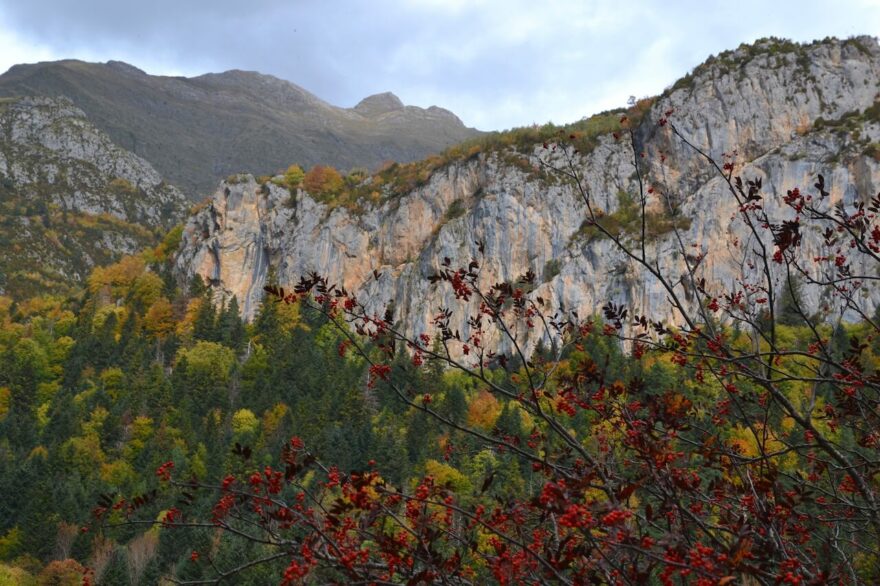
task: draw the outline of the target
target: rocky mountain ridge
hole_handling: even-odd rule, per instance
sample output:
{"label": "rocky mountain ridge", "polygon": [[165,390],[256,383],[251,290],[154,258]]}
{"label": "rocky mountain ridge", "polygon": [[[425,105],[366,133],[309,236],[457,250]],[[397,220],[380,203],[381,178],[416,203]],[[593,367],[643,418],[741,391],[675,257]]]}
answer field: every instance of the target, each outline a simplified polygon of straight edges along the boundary
{"label": "rocky mountain ridge", "polygon": [[149,75],[134,66],[114,60],[104,64],[70,60],[14,66],[0,77],[0,96],[65,96],[86,113],[95,126],[107,133],[115,143],[151,162],[166,179],[184,190],[192,199],[199,200],[211,193],[220,179],[234,173],[272,174],[295,163],[307,168],[319,163],[346,170],[356,167],[375,168],[386,160],[405,161],[417,160],[480,133],[464,125],[454,114],[437,106],[426,109],[405,105],[391,93],[368,97],[354,108],[334,107],[293,83],[255,72],[235,70],[189,78]]}
{"label": "rocky mountain ridge", "polygon": [[131,254],[159,241],[159,235],[181,220],[187,210],[183,193],[166,182],[149,163],[114,144],[108,136],[93,126],[83,112],[66,99],[29,98],[0,100],[0,293],[15,295],[58,290],[83,280],[94,266],[111,262],[123,254]]}
{"label": "rocky mountain ridge", "polygon": [[[413,336],[425,332],[438,307],[455,307],[452,291],[432,286],[426,280],[444,256],[459,264],[479,255],[475,242],[483,241],[482,283],[509,281],[531,269],[540,277],[535,293],[547,301],[547,311],[576,311],[582,316],[594,314],[609,300],[658,319],[675,320],[660,283],[583,224],[585,207],[573,185],[541,171],[545,164],[563,165],[566,153],[536,144],[519,152],[513,148],[485,149],[435,169],[427,182],[406,194],[352,210],[319,202],[301,190],[293,192],[270,182],[259,184],[251,177],[221,185],[211,204],[188,221],[176,265],[183,280],[199,274],[214,284],[217,297],[237,295],[246,316],[252,317],[260,301],[268,266],[275,266],[282,286],[313,270],[352,290],[377,313],[393,302],[394,318]],[[779,214],[778,196],[795,187],[811,187],[818,173],[824,173],[832,201],[854,202],[880,192],[880,47],[874,38],[860,37],[801,45],[770,39],[714,57],[655,100],[636,129],[636,157],[628,143],[609,132],[593,137],[590,148],[571,155],[587,189],[609,219],[621,218],[637,189],[635,160],[640,160],[647,183],[671,198],[682,222],[656,215],[655,233],[648,247],[649,257],[665,274],[686,276],[684,260],[670,226],[679,225],[682,238],[702,260],[696,273],[721,287],[735,286],[740,252],[732,243],[747,242],[746,229],[735,218],[738,207],[715,171],[657,121],[668,116],[689,140],[718,160],[736,151],[737,174],[762,179],[769,212]],[[804,236],[803,253],[808,257],[823,252],[822,238],[812,231]],[[811,311],[831,302],[806,289],[805,300]],[[872,291],[863,299],[868,312],[880,303],[880,295]],[[469,325],[460,317],[452,325],[466,337]],[[652,196],[651,209],[662,210],[665,203]]]}

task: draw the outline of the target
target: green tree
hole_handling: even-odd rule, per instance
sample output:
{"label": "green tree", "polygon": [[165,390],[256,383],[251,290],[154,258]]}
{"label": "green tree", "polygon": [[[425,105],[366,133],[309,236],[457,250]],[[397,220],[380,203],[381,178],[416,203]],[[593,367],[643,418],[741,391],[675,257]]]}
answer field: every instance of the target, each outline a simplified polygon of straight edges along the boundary
{"label": "green tree", "polygon": [[223,308],[218,319],[218,336],[220,342],[238,352],[242,350],[244,343],[246,333],[245,328],[240,315],[240,310],[237,297],[233,296],[228,305]]}
{"label": "green tree", "polygon": [[218,340],[217,329],[217,314],[209,294],[205,294],[202,298],[193,325],[193,339],[198,340],[214,342]]}
{"label": "green tree", "polygon": [[202,340],[198,342],[191,348],[178,351],[178,369],[184,368],[185,395],[192,401],[192,405],[196,412],[202,414],[215,407],[228,408],[228,386],[236,360],[235,353],[227,347],[217,343]]}
{"label": "green tree", "polygon": [[305,175],[303,170],[298,164],[292,164],[286,169],[284,176],[284,183],[286,187],[292,191],[301,186]]}

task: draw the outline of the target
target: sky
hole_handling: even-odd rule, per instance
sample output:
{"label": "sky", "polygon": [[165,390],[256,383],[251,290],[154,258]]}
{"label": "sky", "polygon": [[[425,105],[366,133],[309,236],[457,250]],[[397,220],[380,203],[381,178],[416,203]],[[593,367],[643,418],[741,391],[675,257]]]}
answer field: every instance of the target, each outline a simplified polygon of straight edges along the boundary
{"label": "sky", "polygon": [[880,0],[778,1],[525,0],[155,0],[0,0],[0,73],[15,64],[69,58],[91,61],[124,60],[152,74],[189,76],[232,69],[255,70],[289,80],[336,106],[350,107],[368,95],[391,90],[406,103],[426,107],[434,104],[452,110],[468,125],[487,131],[545,122],[568,123],[600,111],[625,105],[629,96],[655,96],[710,55],[765,36],[777,36],[805,42],[829,36],[880,35]]}

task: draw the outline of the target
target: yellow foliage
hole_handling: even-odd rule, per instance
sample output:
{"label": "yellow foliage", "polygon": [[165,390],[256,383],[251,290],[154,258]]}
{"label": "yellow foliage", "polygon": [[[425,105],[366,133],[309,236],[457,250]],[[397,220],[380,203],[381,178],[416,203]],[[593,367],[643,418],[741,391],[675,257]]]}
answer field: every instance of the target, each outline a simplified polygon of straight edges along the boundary
{"label": "yellow foliage", "polygon": [[[63,364],[66,360],[71,350],[75,344],[75,341],[70,336],[61,336],[55,340],[49,349],[49,357],[51,361],[57,365]],[[63,370],[58,370],[59,375]]]}
{"label": "yellow foliage", "polygon": [[123,389],[125,378],[125,374],[121,368],[115,367],[111,367],[102,371],[99,377],[103,387],[110,397],[115,401],[119,395],[119,391]]}
{"label": "yellow foliage", "polygon": [[302,184],[305,174],[302,168],[298,164],[293,164],[288,167],[284,174],[284,185],[291,190],[298,188]]}
{"label": "yellow foliage", "polygon": [[124,449],[124,456],[126,460],[132,461],[146,446],[153,434],[153,420],[145,416],[138,416],[132,422],[129,427],[129,432],[131,436]]}
{"label": "yellow foliage", "polygon": [[4,564],[0,564],[0,586],[33,586],[36,582],[35,578],[26,571],[24,569]]}
{"label": "yellow foliage", "polygon": [[131,428],[131,435],[133,439],[137,439],[142,441],[146,441],[153,435],[153,421],[151,418],[144,416],[138,416],[132,421]]}
{"label": "yellow foliage", "polygon": [[37,422],[39,429],[42,430],[49,424],[50,420],[48,413],[51,406],[51,402],[45,402],[40,405],[36,410]]}
{"label": "yellow foliage", "polygon": [[92,434],[98,436],[100,435],[104,423],[110,414],[107,409],[101,406],[99,406],[94,408],[90,414],[89,420],[81,425],[85,434]]}
{"label": "yellow foliage", "polygon": [[188,338],[191,336],[196,317],[204,300],[202,297],[197,297],[190,300],[187,306],[184,317],[177,325],[177,334],[183,338]]}
{"label": "yellow foliage", "polygon": [[93,434],[85,436],[73,437],[65,442],[62,446],[62,450],[65,455],[67,460],[77,467],[82,474],[86,477],[91,477],[94,473],[96,468],[106,459],[100,445],[99,438]]}
{"label": "yellow foliage", "polygon": [[535,422],[530,413],[523,408],[519,403],[510,402],[508,408],[514,410],[518,414],[523,429],[527,430],[531,430],[535,426]]}
{"label": "yellow foliage", "polygon": [[118,340],[122,325],[125,321],[128,311],[124,306],[109,305],[105,305],[95,312],[92,322],[95,329],[101,329],[110,315],[114,315],[116,319],[116,328],[114,333],[116,336],[117,342]]}
{"label": "yellow foliage", "polygon": [[283,403],[279,403],[265,411],[262,420],[262,427],[264,436],[269,437],[275,434],[289,410],[288,406]]}
{"label": "yellow foliage", "polygon": [[179,224],[167,232],[161,243],[152,250],[146,259],[147,262],[165,262],[178,248],[182,239],[183,229],[183,225]]}
{"label": "yellow foliage", "polygon": [[252,411],[248,409],[240,409],[232,416],[232,427],[233,431],[236,436],[253,435],[258,431],[260,422]]}
{"label": "yellow foliage", "polygon": [[[784,450],[786,446],[778,437],[773,429],[767,429],[765,435],[763,423],[755,423],[750,427],[736,426],[731,431],[728,441],[730,446],[744,456],[751,458],[770,455]],[[780,456],[772,457],[767,461],[784,469],[790,469],[797,465],[797,455],[794,451]],[[763,442],[763,455],[761,448]],[[793,425],[792,421],[789,426]]]}
{"label": "yellow foliage", "polygon": [[136,480],[137,474],[130,464],[124,460],[119,459],[109,463],[105,463],[101,465],[101,479],[108,484],[118,487],[126,485]]}
{"label": "yellow foliage", "polygon": [[16,526],[8,530],[4,535],[0,536],[0,558],[4,559],[8,559],[16,554],[21,545],[22,531]]}
{"label": "yellow foliage", "polygon": [[189,473],[197,478],[201,479],[207,477],[207,466],[206,462],[207,458],[207,448],[203,443],[199,443],[197,448],[190,458],[189,463]]}
{"label": "yellow foliage", "polygon": [[300,316],[301,312],[299,302],[289,304],[283,303],[278,305],[278,316],[281,326],[290,330],[294,328],[299,328],[305,331],[309,331],[309,326],[301,322]]}
{"label": "yellow foliage", "polygon": [[502,407],[499,401],[486,389],[482,389],[478,393],[469,403],[468,408],[467,420],[469,425],[481,428],[485,430],[491,430],[501,413]]}
{"label": "yellow foliage", "polygon": [[209,381],[219,384],[227,381],[236,358],[233,350],[221,344],[200,340],[191,348],[178,350],[178,361],[185,357],[187,362],[187,373],[204,381]]}
{"label": "yellow foliage", "polygon": [[119,193],[124,193],[133,194],[137,193],[137,189],[131,182],[124,178],[117,177],[109,182],[108,187],[113,191]]}
{"label": "yellow foliage", "polygon": [[88,278],[89,291],[93,294],[102,293],[105,297],[104,302],[108,303],[118,298],[124,297],[130,290],[135,281],[145,270],[144,260],[138,256],[127,256],[115,264],[96,268]]}
{"label": "yellow foliage", "polygon": [[11,401],[11,390],[7,387],[0,387],[0,422],[5,417],[9,410]]}
{"label": "yellow foliage", "polygon": [[160,298],[164,288],[164,284],[161,278],[153,272],[145,272],[136,278],[132,286],[131,295],[134,301],[140,302],[143,307],[148,307]]}
{"label": "yellow foliage", "polygon": [[470,490],[470,483],[466,476],[450,465],[432,459],[428,459],[425,464],[425,472],[427,476],[433,477],[435,486],[450,486],[456,493],[463,493]]}
{"label": "yellow foliage", "polygon": [[69,312],[62,310],[63,299],[54,296],[44,295],[20,301],[16,307],[18,313],[26,317],[41,315],[49,317],[56,317]]}
{"label": "yellow foliage", "polygon": [[10,310],[13,303],[12,297],[4,296],[0,295],[0,320],[5,321],[9,318],[10,314]]}
{"label": "yellow foliage", "polygon": [[154,337],[159,339],[163,339],[174,330],[175,324],[172,305],[169,300],[164,297],[158,297],[149,308],[144,319],[144,325],[148,332]]}
{"label": "yellow foliage", "polygon": [[44,460],[48,459],[49,453],[47,448],[41,445],[38,445],[31,450],[28,456],[29,460],[38,458]]}

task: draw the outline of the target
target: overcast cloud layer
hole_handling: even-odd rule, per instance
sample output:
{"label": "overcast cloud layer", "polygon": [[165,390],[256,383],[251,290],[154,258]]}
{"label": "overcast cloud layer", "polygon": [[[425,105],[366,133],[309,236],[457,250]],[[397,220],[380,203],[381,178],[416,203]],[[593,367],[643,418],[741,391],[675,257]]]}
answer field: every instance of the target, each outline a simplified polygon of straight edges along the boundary
{"label": "overcast cloud layer", "polygon": [[351,106],[367,95],[392,90],[406,103],[423,106],[440,105],[457,113],[467,125],[489,130],[549,121],[569,122],[604,109],[624,105],[628,96],[656,95],[711,54],[769,35],[808,41],[827,36],[880,35],[880,0],[770,2],[753,0],[729,2],[693,1],[599,0],[365,0],[360,2],[324,0],[158,0],[133,2],[120,0],[0,0],[0,73],[15,63],[71,58],[93,61],[124,60],[151,73],[188,76],[237,68],[255,70],[290,80],[335,105]]}

